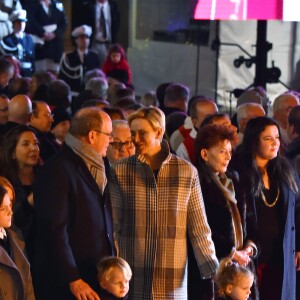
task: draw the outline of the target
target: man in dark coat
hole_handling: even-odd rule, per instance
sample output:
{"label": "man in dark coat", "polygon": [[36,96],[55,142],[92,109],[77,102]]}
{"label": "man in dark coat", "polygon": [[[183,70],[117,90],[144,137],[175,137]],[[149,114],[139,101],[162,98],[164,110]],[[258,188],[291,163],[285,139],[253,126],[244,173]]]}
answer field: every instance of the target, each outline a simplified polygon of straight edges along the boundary
{"label": "man in dark coat", "polygon": [[74,39],[76,46],[76,50],[69,53],[64,54],[61,60],[60,65],[59,78],[63,80],[70,86],[72,93],[73,97],[77,96],[84,87],[83,82],[84,76],[87,71],[100,68],[100,64],[97,53],[93,51],[88,49],[90,42],[90,37],[92,33],[91,27],[87,25],[83,25],[74,29],[71,34]]}
{"label": "man in dark coat", "polygon": [[36,71],[45,71],[50,70],[58,73],[59,64],[64,48],[63,36],[67,26],[66,16],[63,10],[62,3],[48,0],[39,0],[40,3],[33,3],[28,6],[28,21],[26,31],[39,38],[40,43],[36,43]]}
{"label": "man in dark coat", "polygon": [[117,35],[119,30],[120,24],[120,12],[118,6],[114,0],[88,0],[84,1],[80,1],[77,6],[77,12],[74,16],[74,20],[75,26],[86,24],[92,27],[91,48],[97,52],[99,56],[100,64],[102,65],[106,57],[107,53],[107,49],[110,44],[116,43],[117,39]]}
{"label": "man in dark coat", "polygon": [[37,220],[37,236],[35,258],[33,269],[36,297],[43,300],[89,299],[99,300],[97,294],[99,287],[97,281],[97,271],[96,264],[98,260],[105,256],[114,254],[112,231],[111,216],[105,190],[107,181],[102,157],[106,155],[106,151],[111,139],[112,127],[111,120],[107,114],[97,107],[80,109],[72,119],[69,133],[66,137],[65,144],[58,154],[49,160],[42,168],[37,177],[34,193],[35,205]]}

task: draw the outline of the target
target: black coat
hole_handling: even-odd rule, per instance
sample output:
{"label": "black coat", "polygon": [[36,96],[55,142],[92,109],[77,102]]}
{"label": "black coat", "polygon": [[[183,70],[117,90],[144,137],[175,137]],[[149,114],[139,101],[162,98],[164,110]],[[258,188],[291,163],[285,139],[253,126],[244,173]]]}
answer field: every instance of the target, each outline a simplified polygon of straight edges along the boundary
{"label": "black coat", "polygon": [[[282,215],[283,224],[282,229],[283,238],[282,242],[283,256],[283,272],[282,295],[281,300],[295,300],[296,298],[295,292],[296,286],[295,251],[300,252],[300,240],[299,236],[300,228],[300,184],[299,179],[295,177],[298,187],[298,193],[294,193],[292,189],[283,182],[280,183],[280,200],[283,208]],[[261,200],[249,193],[249,189],[247,183],[250,180],[245,169],[241,168],[239,172],[241,178],[240,182],[236,187],[240,199],[244,197],[247,207],[247,239],[252,240],[260,248],[260,242],[258,238],[258,230],[260,230],[258,222],[256,203]],[[259,253],[257,260],[259,264]]]}
{"label": "black coat", "polygon": [[49,41],[45,41],[44,45],[37,44],[36,49],[36,60],[40,60],[46,58],[53,59],[55,63],[59,63],[61,57],[63,53],[64,47],[64,42],[63,37],[67,26],[67,22],[65,13],[59,9],[59,3],[50,4],[50,13],[48,16],[40,3],[33,3],[29,5],[28,12],[28,20],[27,24],[26,31],[27,32],[42,38],[45,31],[43,26],[48,25],[56,24],[57,28],[54,32],[56,36],[53,40]]}
{"label": "black coat", "polygon": [[[227,204],[227,201],[223,193],[217,185],[206,172],[208,169],[205,167],[199,171],[199,175],[205,208],[208,223],[211,229],[212,235],[212,239],[215,245],[216,255],[219,260],[226,257],[230,256],[234,246],[235,246],[235,241],[232,222],[232,216]],[[213,299],[213,284],[211,279],[202,280],[192,251],[190,247],[188,247],[189,262],[188,267],[188,295],[190,300],[207,300]],[[239,207],[243,230],[245,227],[245,205],[241,203],[237,206]],[[227,174],[228,177],[232,179],[234,186],[237,181],[237,176],[234,172],[233,174]]]}
{"label": "black coat", "polygon": [[[95,8],[96,4],[96,0],[86,0],[84,1],[80,1],[77,6],[77,14],[75,14],[75,16],[73,20],[74,26],[72,27],[76,27],[83,24],[86,24],[92,27],[92,30],[93,34],[91,37],[91,42],[93,41],[95,30],[96,9]],[[116,2],[112,0],[108,0],[109,6],[110,4],[111,20],[111,43],[116,43],[117,39],[117,35],[120,27],[120,12]]]}
{"label": "black coat", "polygon": [[61,60],[60,65],[59,78],[65,81],[70,87],[72,91],[80,92],[84,88],[83,83],[84,76],[87,71],[94,69],[100,69],[100,62],[97,54],[89,49],[88,53],[85,56],[83,64],[81,61],[77,50],[74,51],[65,54],[64,59]]}
{"label": "black coat", "polygon": [[64,145],[61,151],[43,166],[37,177],[34,192],[35,205],[37,220],[37,233],[35,259],[33,271],[37,299],[47,300],[54,299],[60,300],[74,299],[69,290],[69,283],[80,278],[87,282],[94,290],[98,291],[97,273],[96,264],[98,260],[105,256],[114,254],[111,215],[105,192],[103,196],[99,188],[83,160],[68,146]]}

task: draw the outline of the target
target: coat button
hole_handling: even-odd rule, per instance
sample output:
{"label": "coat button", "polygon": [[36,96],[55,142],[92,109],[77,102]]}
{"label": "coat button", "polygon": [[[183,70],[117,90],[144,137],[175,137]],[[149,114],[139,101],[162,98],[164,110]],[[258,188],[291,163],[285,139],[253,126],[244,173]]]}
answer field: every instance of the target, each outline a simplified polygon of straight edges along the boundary
{"label": "coat button", "polygon": [[292,226],[291,230],[294,231],[295,230],[295,226]]}
{"label": "coat button", "polygon": [[297,253],[296,252],[295,248],[294,250],[293,248],[293,254]]}

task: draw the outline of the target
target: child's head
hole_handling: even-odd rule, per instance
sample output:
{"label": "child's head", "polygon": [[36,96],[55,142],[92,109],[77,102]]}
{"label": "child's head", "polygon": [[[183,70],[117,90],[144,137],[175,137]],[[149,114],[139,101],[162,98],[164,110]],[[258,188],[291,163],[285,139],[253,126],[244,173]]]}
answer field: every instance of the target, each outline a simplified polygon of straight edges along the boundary
{"label": "child's head", "polygon": [[118,298],[124,298],[128,292],[129,288],[129,282],[132,276],[132,272],[130,267],[128,263],[124,259],[116,257],[105,257],[97,264],[98,271],[98,275],[97,279],[101,287]]}
{"label": "child's head", "polygon": [[0,186],[0,227],[3,228],[8,228],[11,226],[12,218],[12,202],[10,198],[6,189],[1,185]]}
{"label": "child's head", "polygon": [[125,58],[125,54],[124,49],[120,46],[122,45],[116,44],[114,44],[110,46],[108,51],[108,55],[110,59],[113,63],[119,63],[122,58]]}
{"label": "child's head", "polygon": [[252,272],[248,268],[238,265],[238,263],[230,261],[232,260],[227,258],[221,261],[218,272],[217,272],[215,280],[219,288],[220,293],[229,297],[234,300],[243,300],[248,299],[250,293],[250,289],[252,286],[254,280],[254,276]]}

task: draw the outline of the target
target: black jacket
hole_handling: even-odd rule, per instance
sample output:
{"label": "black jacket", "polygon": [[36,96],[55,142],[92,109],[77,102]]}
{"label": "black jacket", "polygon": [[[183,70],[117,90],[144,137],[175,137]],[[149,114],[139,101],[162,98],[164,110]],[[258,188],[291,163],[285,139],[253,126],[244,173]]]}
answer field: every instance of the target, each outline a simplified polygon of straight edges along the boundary
{"label": "black jacket", "polygon": [[41,169],[37,176],[34,188],[35,207],[37,219],[37,233],[35,259],[33,270],[37,299],[50,300],[63,300],[74,299],[69,290],[69,283],[80,278],[89,284],[95,291],[99,293],[99,285],[97,281],[97,273],[96,264],[103,256],[114,255],[111,214],[105,192],[103,196],[98,186],[82,158],[65,144],[58,154],[49,160]]}

